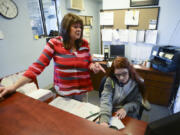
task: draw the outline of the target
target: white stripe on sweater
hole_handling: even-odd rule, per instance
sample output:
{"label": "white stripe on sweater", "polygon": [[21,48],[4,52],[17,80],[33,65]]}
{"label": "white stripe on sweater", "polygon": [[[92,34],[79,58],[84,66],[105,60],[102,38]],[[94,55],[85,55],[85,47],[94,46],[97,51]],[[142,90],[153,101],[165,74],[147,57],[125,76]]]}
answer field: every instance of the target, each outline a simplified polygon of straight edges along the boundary
{"label": "white stripe on sweater", "polygon": [[61,91],[58,86],[55,85],[55,89],[58,94],[62,96],[67,96],[74,93],[80,93],[88,90],[73,89],[75,90],[65,91]]}

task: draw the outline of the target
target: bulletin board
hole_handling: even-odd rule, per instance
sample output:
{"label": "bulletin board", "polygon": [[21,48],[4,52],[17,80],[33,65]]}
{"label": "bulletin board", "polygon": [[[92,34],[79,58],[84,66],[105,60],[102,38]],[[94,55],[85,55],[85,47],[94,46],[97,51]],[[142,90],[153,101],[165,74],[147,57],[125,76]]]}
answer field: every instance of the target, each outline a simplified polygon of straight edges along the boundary
{"label": "bulletin board", "polygon": [[[100,12],[113,12],[114,14],[114,25],[112,26],[103,26],[103,28],[107,28],[120,29],[130,29],[143,30],[141,29],[145,30],[149,29],[149,24],[151,20],[155,20],[157,21],[156,26],[156,30],[158,25],[158,21],[159,11],[160,7],[149,7],[147,8],[135,8],[123,9],[107,10],[103,10]],[[139,11],[139,24],[135,26],[133,25],[134,26],[129,25],[125,25],[125,12],[128,11]]]}

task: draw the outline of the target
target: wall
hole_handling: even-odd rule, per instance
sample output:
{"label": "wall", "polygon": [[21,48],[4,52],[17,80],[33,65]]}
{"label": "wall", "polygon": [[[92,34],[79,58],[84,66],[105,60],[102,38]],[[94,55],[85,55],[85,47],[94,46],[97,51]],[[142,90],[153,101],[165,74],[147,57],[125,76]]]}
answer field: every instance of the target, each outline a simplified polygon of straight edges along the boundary
{"label": "wall", "polygon": [[[180,5],[180,1],[178,0],[159,0],[159,4],[160,10],[158,28],[158,38],[157,45],[166,45],[170,44],[171,45],[180,46],[180,40],[179,36],[180,32],[180,14],[178,14],[180,10],[179,5]],[[130,3],[130,0],[112,0],[114,1],[112,2],[117,4],[112,4],[111,5],[112,1],[107,0],[103,0],[103,9],[116,9],[129,8],[128,4]]]}
{"label": "wall", "polygon": [[[168,45],[172,45],[180,47],[180,37],[179,39],[180,31],[180,14],[178,14],[180,10],[179,8],[180,2],[179,0],[159,0],[159,4],[160,10],[159,15],[158,30],[157,45],[161,46]],[[128,43],[128,44],[125,49],[126,49],[126,56],[128,59],[137,61],[138,63],[140,62],[148,59],[150,55],[151,49],[154,46],[150,44],[143,44],[138,43],[134,44]],[[107,0],[103,0],[103,8],[104,10],[109,9],[117,9],[130,8],[130,0],[113,0],[111,1]],[[138,55],[143,53],[146,52],[146,56],[145,57],[142,55]],[[116,4],[111,4],[111,3],[115,3]],[[136,52],[139,52],[139,54],[138,53]]]}
{"label": "wall", "polygon": [[[32,30],[31,29],[28,11],[27,6],[27,0],[12,0],[17,4],[19,12],[18,16],[14,19],[10,20],[6,19],[1,16],[0,17],[0,29],[3,33],[5,37],[3,40],[0,40],[0,64],[1,62],[0,71],[0,78],[4,76],[18,72],[26,69],[38,58],[44,47],[46,43],[46,42],[45,38],[44,38],[37,40],[33,40]],[[60,8],[62,12],[62,16],[68,12],[73,12],[79,14],[93,16],[93,26],[91,30],[91,38],[90,40],[91,44],[90,48],[92,53],[96,53],[99,51],[99,47],[100,43],[99,36],[99,14],[97,14],[101,8],[101,3],[98,2],[94,0],[84,0],[85,4],[85,10],[80,12],[73,11],[69,10],[66,9],[66,0],[61,0],[60,5],[61,3]],[[53,83],[53,62],[51,61],[50,65],[46,68],[44,72],[39,76],[38,77],[38,81],[41,88],[43,88]]]}
{"label": "wall", "polygon": [[67,5],[66,4],[66,0],[61,0],[61,7],[63,15],[67,13],[68,12],[73,12],[80,15],[93,16],[93,25],[91,29],[90,38],[90,45],[91,53],[100,53],[100,34],[99,17],[99,12],[101,8],[102,10],[102,2],[100,2],[97,0],[84,0],[84,4],[85,10],[78,12],[80,11],[68,10],[66,9]]}
{"label": "wall", "polygon": [[179,39],[180,33],[180,13],[179,15],[180,10],[179,5],[180,5],[180,1],[178,0],[160,0],[159,4],[160,8],[159,23],[158,30],[159,32],[158,45],[172,45],[179,46],[180,48],[180,37]]}
{"label": "wall", "polygon": [[110,0],[112,1],[108,0],[103,0],[103,9],[118,9],[129,8],[130,2],[129,0]]}

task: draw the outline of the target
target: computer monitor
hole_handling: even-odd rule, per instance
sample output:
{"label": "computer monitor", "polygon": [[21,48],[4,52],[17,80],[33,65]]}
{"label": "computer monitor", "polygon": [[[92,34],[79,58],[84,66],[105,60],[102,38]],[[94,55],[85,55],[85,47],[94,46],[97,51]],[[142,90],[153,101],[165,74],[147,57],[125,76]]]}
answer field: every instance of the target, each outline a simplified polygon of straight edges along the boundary
{"label": "computer monitor", "polygon": [[173,114],[160,119],[152,122],[150,123],[149,123],[147,127],[144,135],[180,135],[180,112]]}
{"label": "computer monitor", "polygon": [[125,55],[125,45],[110,45],[110,58],[114,58],[118,56],[120,56],[124,57]]}

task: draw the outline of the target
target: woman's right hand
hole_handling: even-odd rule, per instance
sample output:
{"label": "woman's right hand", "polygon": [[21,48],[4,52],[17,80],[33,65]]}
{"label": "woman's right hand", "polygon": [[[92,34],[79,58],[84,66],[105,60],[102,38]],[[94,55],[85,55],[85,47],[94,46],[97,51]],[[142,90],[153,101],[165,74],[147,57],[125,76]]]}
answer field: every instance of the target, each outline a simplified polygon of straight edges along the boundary
{"label": "woman's right hand", "polygon": [[16,90],[12,84],[11,86],[5,87],[0,87],[0,99],[3,99],[4,96],[13,92]]}
{"label": "woman's right hand", "polygon": [[103,122],[99,124],[103,126],[105,127],[109,127],[109,126],[106,122]]}

